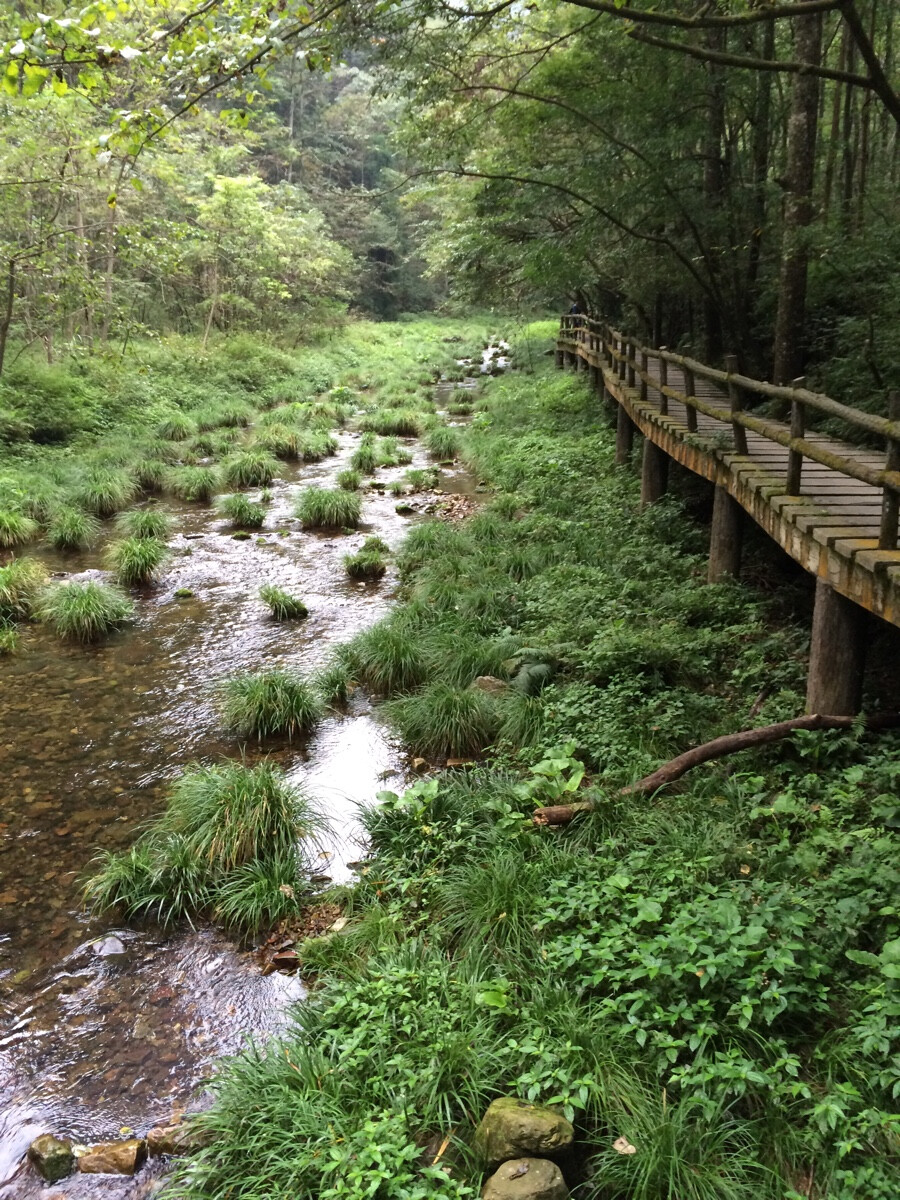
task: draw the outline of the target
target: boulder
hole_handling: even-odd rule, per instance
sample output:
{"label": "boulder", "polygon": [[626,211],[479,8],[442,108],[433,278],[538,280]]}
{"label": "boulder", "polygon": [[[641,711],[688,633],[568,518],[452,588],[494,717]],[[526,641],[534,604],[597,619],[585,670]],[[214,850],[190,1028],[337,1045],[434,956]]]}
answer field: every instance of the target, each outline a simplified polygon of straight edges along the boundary
{"label": "boulder", "polygon": [[532,1104],[514,1097],[503,1097],[491,1102],[476,1133],[476,1145],[485,1158],[488,1168],[492,1169],[510,1159],[532,1156],[542,1158],[566,1151],[573,1143],[574,1131],[570,1122],[550,1108]]}
{"label": "boulder", "polygon": [[185,1153],[195,1144],[188,1127],[181,1123],[173,1123],[168,1125],[155,1127],[149,1130],[146,1140],[149,1154],[153,1156],[168,1155],[180,1155]]}
{"label": "boulder", "polygon": [[93,943],[91,947],[94,954],[99,957],[110,958],[114,958],[123,956],[127,953],[125,945],[120,938],[110,935]]}
{"label": "boulder", "polygon": [[497,696],[505,694],[509,688],[506,682],[492,675],[484,675],[476,678],[471,685],[472,689],[481,691],[489,695],[493,695]]}
{"label": "boulder", "polygon": [[28,1158],[45,1181],[53,1183],[71,1174],[75,1169],[75,1157],[71,1142],[65,1139],[59,1139],[50,1134],[44,1134],[34,1140],[28,1148]]}
{"label": "boulder", "polygon": [[146,1159],[147,1153],[147,1144],[144,1139],[133,1138],[125,1140],[95,1145],[91,1147],[77,1159],[79,1172],[91,1174],[107,1174],[134,1175]]}
{"label": "boulder", "polygon": [[482,1200],[566,1200],[569,1194],[565,1181],[559,1168],[555,1163],[543,1158],[521,1157],[504,1163],[486,1182],[482,1191]]}

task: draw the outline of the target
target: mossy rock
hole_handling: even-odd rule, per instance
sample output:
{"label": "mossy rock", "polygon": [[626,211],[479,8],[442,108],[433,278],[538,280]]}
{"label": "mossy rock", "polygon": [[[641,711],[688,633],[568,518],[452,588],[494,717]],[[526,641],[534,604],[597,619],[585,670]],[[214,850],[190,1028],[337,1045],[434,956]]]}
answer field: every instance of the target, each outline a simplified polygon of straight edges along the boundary
{"label": "mossy rock", "polygon": [[174,597],[178,599],[189,599],[194,597],[195,593],[189,588],[183,588],[175,589]]}
{"label": "mossy rock", "polygon": [[515,1097],[503,1097],[492,1102],[485,1114],[476,1132],[476,1147],[485,1159],[490,1170],[513,1158],[552,1157],[569,1149],[574,1141],[574,1129],[570,1122],[550,1108],[532,1104]]}
{"label": "mossy rock", "polygon": [[44,1134],[34,1140],[28,1148],[28,1158],[45,1181],[54,1183],[70,1175],[75,1169],[75,1157],[71,1141],[59,1139],[50,1134]]}

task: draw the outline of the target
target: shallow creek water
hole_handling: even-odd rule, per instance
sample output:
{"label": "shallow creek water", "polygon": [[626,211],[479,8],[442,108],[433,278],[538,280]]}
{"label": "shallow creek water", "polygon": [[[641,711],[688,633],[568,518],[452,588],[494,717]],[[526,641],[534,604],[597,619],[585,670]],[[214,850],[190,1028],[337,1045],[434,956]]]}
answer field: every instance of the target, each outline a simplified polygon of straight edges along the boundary
{"label": "shallow creek water", "polygon": [[[115,1138],[126,1128],[142,1133],[188,1105],[219,1056],[236,1051],[249,1035],[270,1033],[283,1023],[286,1004],[304,993],[298,977],[262,975],[252,958],[231,940],[207,928],[167,935],[88,917],[79,900],[82,876],[96,850],[126,848],[142,823],[162,809],[166,785],[188,762],[238,755],[240,744],[220,731],[213,700],[217,681],[240,670],[285,664],[308,672],[321,664],[333,648],[386,612],[395,589],[391,573],[379,584],[355,584],[343,572],[342,558],[375,532],[396,548],[411,518],[397,515],[393,496],[365,492],[362,529],[352,535],[304,532],[290,511],[297,490],[309,483],[331,484],[360,439],[344,431],[337,456],[321,463],[290,466],[274,485],[264,531],[240,542],[211,507],[160,501],[174,519],[171,560],[157,584],[137,594],[137,622],[94,648],[68,647],[37,625],[25,631],[21,652],[3,664],[0,713],[0,1198],[19,1200],[49,1194],[21,1157],[36,1134],[48,1131],[86,1142]],[[346,715],[327,717],[307,743],[248,745],[248,761],[269,754],[326,809],[334,834],[322,858],[322,873],[339,881],[360,851],[356,811],[383,786],[403,783],[403,757],[371,712],[369,699],[357,695]],[[51,1188],[52,1197],[144,1196],[153,1180],[77,1175]],[[277,624],[256,595],[261,582],[274,582],[306,600],[311,613],[306,621]],[[69,578],[99,573],[103,545],[82,556],[42,555],[51,571]],[[439,491],[471,492],[469,476],[444,471]],[[417,467],[428,462],[422,449],[410,441]],[[401,468],[377,473],[384,483],[403,474]],[[455,389],[438,387],[439,408]],[[195,593],[189,600],[173,596],[182,587]]]}

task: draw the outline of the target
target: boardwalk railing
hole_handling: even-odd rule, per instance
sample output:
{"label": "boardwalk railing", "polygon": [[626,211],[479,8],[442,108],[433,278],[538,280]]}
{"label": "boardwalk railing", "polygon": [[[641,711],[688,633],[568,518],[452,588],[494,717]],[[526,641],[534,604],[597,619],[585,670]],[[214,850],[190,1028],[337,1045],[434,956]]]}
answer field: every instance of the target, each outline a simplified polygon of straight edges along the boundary
{"label": "boardwalk railing", "polygon": [[[655,394],[658,414],[666,416],[670,399],[685,406],[688,432],[696,432],[698,412],[732,428],[735,452],[746,455],[748,430],[788,450],[784,494],[795,497],[800,494],[804,460],[811,460],[837,473],[878,488],[883,496],[878,547],[883,550],[897,550],[900,530],[900,393],[891,397],[891,419],[868,414],[798,385],[780,386],[738,374],[734,358],[726,358],[726,364],[735,369],[723,371],[665,349],[648,347],[594,317],[568,314],[562,318],[559,340],[560,352],[574,353],[579,346],[603,360],[608,368],[627,388],[638,388],[642,404]],[[870,436],[885,440],[886,454],[883,467],[864,462],[824,439],[813,441],[806,435],[809,412],[837,418]],[[790,408],[790,424],[746,411],[749,397],[780,401]],[[698,396],[695,385],[698,377],[718,387],[728,399],[727,407]],[[671,386],[667,377],[670,364],[679,367],[684,390]],[[650,371],[651,360],[656,367],[656,374]]]}

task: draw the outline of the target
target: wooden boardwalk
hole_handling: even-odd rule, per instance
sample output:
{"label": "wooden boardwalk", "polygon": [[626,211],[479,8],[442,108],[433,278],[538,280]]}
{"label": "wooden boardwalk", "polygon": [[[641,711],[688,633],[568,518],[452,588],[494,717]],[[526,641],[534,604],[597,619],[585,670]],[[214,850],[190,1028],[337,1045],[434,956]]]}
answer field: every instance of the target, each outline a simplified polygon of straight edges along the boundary
{"label": "wooden boardwalk", "polygon": [[[650,504],[665,491],[669,458],[716,485],[709,578],[739,573],[741,511],[746,512],[793,558],[818,580],[808,703],[811,711],[856,711],[868,631],[860,609],[900,627],[900,550],[897,536],[900,477],[900,424],[864,414],[797,387],[780,389],[766,383],[712,369],[690,359],[644,346],[591,318],[564,318],[557,346],[557,362],[590,372],[593,384],[617,405],[617,457],[620,462],[628,458],[635,430],[643,434],[642,501]],[[805,429],[812,409],[884,435],[886,450],[870,449]],[[792,410],[789,420],[761,418],[749,404],[761,398],[775,401]]]}

